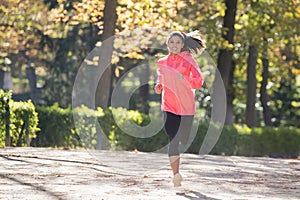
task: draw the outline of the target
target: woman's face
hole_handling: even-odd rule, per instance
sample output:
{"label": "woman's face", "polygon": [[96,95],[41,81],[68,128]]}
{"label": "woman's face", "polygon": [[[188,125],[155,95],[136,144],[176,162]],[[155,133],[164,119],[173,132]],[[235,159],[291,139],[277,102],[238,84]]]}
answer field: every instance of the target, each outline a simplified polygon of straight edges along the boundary
{"label": "woman's face", "polygon": [[174,54],[178,54],[180,53],[182,48],[183,48],[184,44],[181,37],[176,35],[175,35],[169,39],[167,43],[167,46],[170,53]]}

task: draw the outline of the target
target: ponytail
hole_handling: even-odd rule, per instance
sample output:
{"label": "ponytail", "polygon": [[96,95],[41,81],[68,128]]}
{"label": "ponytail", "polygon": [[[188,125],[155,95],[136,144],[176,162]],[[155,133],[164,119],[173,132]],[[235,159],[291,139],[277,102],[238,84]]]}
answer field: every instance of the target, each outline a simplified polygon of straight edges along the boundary
{"label": "ponytail", "polygon": [[182,33],[183,34],[185,38],[184,39],[184,46],[182,50],[183,51],[188,51],[190,53],[197,54],[201,54],[206,47],[205,43],[201,37],[201,34],[200,36],[199,31],[192,31],[194,32],[186,33],[188,34]]}

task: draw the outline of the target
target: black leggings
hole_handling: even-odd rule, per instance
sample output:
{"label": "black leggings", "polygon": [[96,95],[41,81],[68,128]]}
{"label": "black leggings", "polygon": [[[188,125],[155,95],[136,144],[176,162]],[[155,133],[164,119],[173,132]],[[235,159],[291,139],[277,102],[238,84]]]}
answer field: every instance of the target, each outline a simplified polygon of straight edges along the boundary
{"label": "black leggings", "polygon": [[167,134],[169,138],[169,146],[168,155],[171,156],[178,156],[180,153],[178,148],[179,146],[179,142],[181,142],[181,144],[187,144],[192,126],[194,116],[192,115],[177,115],[170,112],[163,112],[164,116],[165,125],[164,126]]}

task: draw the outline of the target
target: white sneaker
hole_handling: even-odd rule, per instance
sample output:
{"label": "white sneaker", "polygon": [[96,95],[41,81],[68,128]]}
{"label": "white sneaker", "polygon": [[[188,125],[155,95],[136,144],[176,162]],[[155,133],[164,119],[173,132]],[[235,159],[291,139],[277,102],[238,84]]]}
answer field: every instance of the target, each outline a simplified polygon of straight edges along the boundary
{"label": "white sneaker", "polygon": [[173,180],[174,187],[177,187],[181,186],[181,183],[183,179],[181,175],[178,173],[174,175]]}

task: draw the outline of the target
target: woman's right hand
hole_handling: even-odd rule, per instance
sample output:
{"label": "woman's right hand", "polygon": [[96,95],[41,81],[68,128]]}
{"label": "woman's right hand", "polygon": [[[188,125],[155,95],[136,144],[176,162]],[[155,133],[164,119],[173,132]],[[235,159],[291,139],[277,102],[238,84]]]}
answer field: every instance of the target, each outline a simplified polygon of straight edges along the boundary
{"label": "woman's right hand", "polygon": [[161,94],[162,90],[162,85],[160,84],[156,84],[158,85],[155,85],[154,89],[156,94]]}

